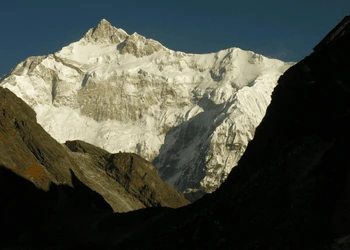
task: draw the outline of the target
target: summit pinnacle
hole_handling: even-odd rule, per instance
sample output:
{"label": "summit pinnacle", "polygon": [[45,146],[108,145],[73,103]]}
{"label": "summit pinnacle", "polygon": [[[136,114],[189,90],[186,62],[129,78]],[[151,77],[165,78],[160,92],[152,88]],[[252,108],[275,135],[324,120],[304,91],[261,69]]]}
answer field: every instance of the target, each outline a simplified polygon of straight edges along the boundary
{"label": "summit pinnacle", "polygon": [[106,19],[102,19],[99,23],[98,25],[91,29],[87,32],[83,39],[84,39],[88,42],[93,43],[108,43],[117,44],[125,40],[128,35],[124,30],[113,27]]}

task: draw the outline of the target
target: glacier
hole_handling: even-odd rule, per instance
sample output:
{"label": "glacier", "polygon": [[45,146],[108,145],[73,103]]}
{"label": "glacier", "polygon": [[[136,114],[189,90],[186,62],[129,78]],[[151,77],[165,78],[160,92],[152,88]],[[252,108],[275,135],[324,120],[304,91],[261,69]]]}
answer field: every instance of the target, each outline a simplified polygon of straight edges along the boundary
{"label": "glacier", "polygon": [[38,123],[54,138],[62,143],[68,140],[83,140],[111,152],[134,152],[153,162],[162,178],[181,192],[198,189],[210,193],[217,189],[240,159],[260,122],[271,100],[271,94],[280,75],[293,64],[270,58],[237,48],[231,48],[208,54],[191,54],[172,50],[152,39],[148,39],[137,33],[129,34],[123,30],[113,26],[104,18],[98,25],[87,32],[84,37],[55,53],[44,56],[32,56],[20,63],[8,74],[1,78],[0,85],[10,90],[36,110]]}

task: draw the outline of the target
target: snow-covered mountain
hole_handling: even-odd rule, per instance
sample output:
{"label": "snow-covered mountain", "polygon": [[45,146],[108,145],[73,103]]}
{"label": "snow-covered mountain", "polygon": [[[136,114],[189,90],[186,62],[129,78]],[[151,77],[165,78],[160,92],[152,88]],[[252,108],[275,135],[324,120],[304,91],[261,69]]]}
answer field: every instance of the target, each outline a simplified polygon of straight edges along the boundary
{"label": "snow-covered mountain", "polygon": [[124,30],[113,27],[108,21],[103,20],[94,28],[89,30],[82,39],[63,48],[58,52],[45,56],[30,57],[18,65],[7,75],[1,79],[0,85],[9,89],[26,102],[37,112],[38,122],[56,139],[61,142],[78,139],[86,141],[112,152],[134,152],[153,162],[164,180],[180,191],[198,188],[211,193],[220,185],[243,154],[249,140],[253,138],[255,129],[262,119],[270,100],[270,96],[280,75],[293,64],[271,59],[250,51],[232,48],[209,54],[188,54],[168,49],[158,42],[135,33],[128,35]]}

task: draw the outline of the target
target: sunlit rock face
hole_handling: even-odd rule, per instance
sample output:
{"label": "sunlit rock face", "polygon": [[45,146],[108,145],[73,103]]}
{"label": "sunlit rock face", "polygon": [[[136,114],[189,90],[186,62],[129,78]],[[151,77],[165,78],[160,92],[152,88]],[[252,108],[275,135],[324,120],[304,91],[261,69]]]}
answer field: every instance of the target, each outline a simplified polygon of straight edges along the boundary
{"label": "sunlit rock face", "polygon": [[262,56],[250,51],[232,48],[209,54],[188,54],[168,49],[156,41],[144,37],[136,33],[129,35],[121,29],[115,28],[107,20],[103,20],[94,28],[89,30],[82,39],[63,48],[54,54],[38,57],[31,57],[17,65],[15,69],[0,81],[1,86],[9,89],[26,102],[36,111],[39,123],[56,139],[61,142],[79,139],[100,147],[110,152],[130,152],[138,154],[150,161],[157,167],[162,178],[181,192],[189,189],[200,189],[206,192],[212,192],[221,184],[238,161],[245,150],[248,142],[253,138],[255,129],[265,115],[265,111],[270,102],[270,97],[279,77],[291,64]]}

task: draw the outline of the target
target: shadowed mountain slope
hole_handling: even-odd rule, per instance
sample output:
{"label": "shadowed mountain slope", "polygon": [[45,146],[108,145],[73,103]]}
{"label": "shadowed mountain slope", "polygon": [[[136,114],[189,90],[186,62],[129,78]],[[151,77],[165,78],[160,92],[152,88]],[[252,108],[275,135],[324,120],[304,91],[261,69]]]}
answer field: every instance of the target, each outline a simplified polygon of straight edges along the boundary
{"label": "shadowed mountain slope", "polygon": [[105,215],[111,215],[113,211],[100,195],[87,187],[82,183],[72,174],[71,184],[75,187],[52,184],[47,192],[37,188],[29,181],[15,174],[9,169],[0,166],[0,199],[1,203],[0,210],[1,233],[0,244],[0,249],[13,249],[10,247],[15,245],[20,247],[15,249],[38,249],[41,247],[48,249],[53,246],[69,245],[77,244],[82,242],[82,237],[76,237],[93,229],[93,222],[101,220]]}
{"label": "shadowed mountain slope", "polygon": [[[0,242],[0,247],[14,244],[37,247],[41,246],[81,244],[86,234],[93,230],[94,226],[102,217],[112,214],[113,210],[119,212],[124,212],[147,207],[158,206],[178,207],[188,204],[188,201],[160,179],[154,166],[140,157],[131,154],[113,155],[103,150],[83,142],[67,142],[72,152],[65,146],[60,144],[45,132],[41,126],[37,124],[35,112],[26,104],[7,89],[0,88],[0,98],[1,102],[0,115],[0,224],[3,232]],[[91,153],[91,157],[74,151],[73,145]],[[156,190],[157,186],[162,190]]]}
{"label": "shadowed mountain slope", "polygon": [[[160,206],[179,207],[189,202],[175,190],[161,180],[154,166],[137,155],[125,154],[117,154],[113,155],[103,150],[83,142],[66,142],[70,149],[77,152],[73,153],[65,147],[61,145],[45,132],[41,126],[37,124],[35,112],[26,104],[7,89],[0,88],[0,98],[2,102],[2,112],[0,116],[0,165],[31,181],[38,187],[44,190],[48,190],[51,183],[72,186],[70,170],[74,172],[78,179],[90,188],[102,195],[115,211],[122,212],[153,206]],[[91,154],[80,154],[76,148],[83,149]]]}
{"label": "shadowed mountain slope", "polygon": [[38,187],[47,191],[51,183],[72,185],[70,178],[69,168],[75,168],[76,164],[72,157],[67,154],[65,149],[61,146],[44,131],[41,126],[36,123],[36,114],[31,108],[7,89],[0,88],[1,111],[0,116],[0,150],[1,154],[0,161],[0,165],[9,169],[32,182]]}

